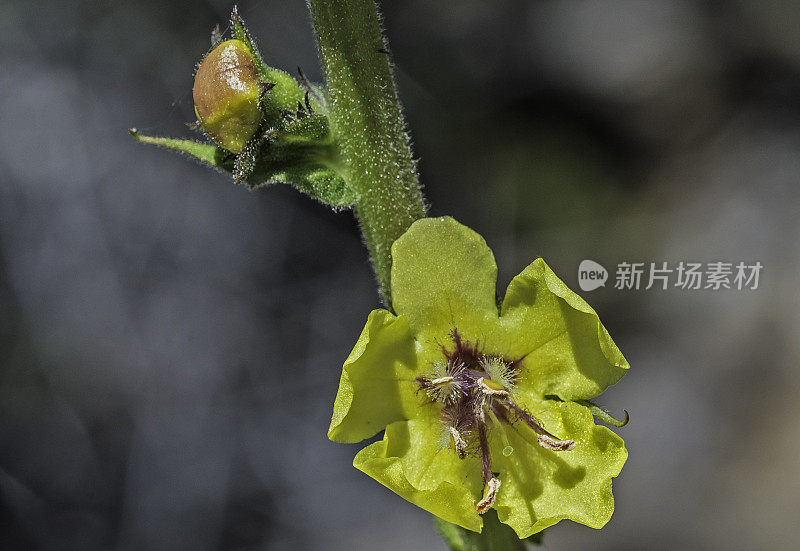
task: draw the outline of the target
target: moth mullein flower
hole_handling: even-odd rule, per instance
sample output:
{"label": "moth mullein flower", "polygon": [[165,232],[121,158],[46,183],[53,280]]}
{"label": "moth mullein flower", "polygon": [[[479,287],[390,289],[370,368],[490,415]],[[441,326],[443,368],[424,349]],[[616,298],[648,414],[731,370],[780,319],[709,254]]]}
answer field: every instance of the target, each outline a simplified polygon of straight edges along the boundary
{"label": "moth mullein flower", "polygon": [[358,442],[385,430],[383,438],[357,453],[353,465],[409,501],[450,522],[477,532],[482,528],[481,514],[492,508],[523,539],[565,518],[600,529],[610,519],[613,509],[611,479],[618,475],[628,455],[621,437],[594,422],[593,411],[599,409],[588,401],[624,376],[628,364],[590,306],[563,284],[540,258],[511,281],[499,310],[495,298],[496,266],[492,253],[479,235],[450,218],[417,220],[392,246],[391,296],[394,313],[382,309],[373,311],[343,369],[328,437],[339,442]]}

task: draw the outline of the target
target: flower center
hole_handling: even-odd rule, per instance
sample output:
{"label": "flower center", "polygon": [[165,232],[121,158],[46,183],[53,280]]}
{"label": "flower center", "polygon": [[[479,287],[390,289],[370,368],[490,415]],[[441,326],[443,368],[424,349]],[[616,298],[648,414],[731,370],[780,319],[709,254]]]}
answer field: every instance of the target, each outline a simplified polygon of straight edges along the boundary
{"label": "flower center", "polygon": [[470,450],[478,449],[482,462],[482,481],[484,490],[480,500],[474,502],[479,513],[484,513],[493,506],[500,487],[500,481],[491,470],[492,461],[488,435],[491,429],[498,432],[503,445],[502,453],[505,457],[513,452],[504,427],[520,421],[530,427],[537,435],[537,443],[547,450],[562,451],[574,450],[575,442],[571,440],[561,440],[546,430],[537,419],[515,401],[514,395],[523,366],[521,360],[511,360],[501,355],[488,355],[477,345],[463,339],[455,328],[451,334],[454,349],[441,348],[445,358],[434,363],[428,372],[415,378],[418,388],[427,394],[430,404],[441,403],[441,420],[445,429],[445,436],[448,447],[451,443],[459,458],[465,459]]}

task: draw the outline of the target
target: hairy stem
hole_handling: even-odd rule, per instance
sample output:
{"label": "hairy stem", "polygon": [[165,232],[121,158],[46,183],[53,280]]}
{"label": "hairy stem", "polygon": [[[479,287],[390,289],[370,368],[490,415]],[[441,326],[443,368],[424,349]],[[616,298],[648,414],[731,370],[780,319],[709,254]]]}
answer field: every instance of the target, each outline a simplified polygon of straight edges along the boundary
{"label": "hairy stem", "polygon": [[323,66],[329,98],[329,115],[332,132],[340,146],[346,182],[356,193],[355,209],[365,242],[369,250],[385,303],[391,305],[390,287],[391,245],[415,220],[425,216],[425,209],[391,70],[388,50],[380,28],[379,17],[374,0],[308,0]]}

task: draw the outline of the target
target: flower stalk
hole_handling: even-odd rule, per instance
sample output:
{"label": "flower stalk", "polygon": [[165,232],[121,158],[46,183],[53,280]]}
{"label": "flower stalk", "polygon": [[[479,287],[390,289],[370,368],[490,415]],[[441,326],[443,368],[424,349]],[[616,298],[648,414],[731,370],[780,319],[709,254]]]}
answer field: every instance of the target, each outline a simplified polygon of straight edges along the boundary
{"label": "flower stalk", "polygon": [[416,220],[425,216],[425,208],[390,65],[390,56],[380,26],[377,8],[373,0],[308,0],[325,75],[331,131],[340,148],[345,182],[355,193],[354,209],[359,220],[363,237],[368,248],[386,305],[391,305],[390,289],[391,245]]}

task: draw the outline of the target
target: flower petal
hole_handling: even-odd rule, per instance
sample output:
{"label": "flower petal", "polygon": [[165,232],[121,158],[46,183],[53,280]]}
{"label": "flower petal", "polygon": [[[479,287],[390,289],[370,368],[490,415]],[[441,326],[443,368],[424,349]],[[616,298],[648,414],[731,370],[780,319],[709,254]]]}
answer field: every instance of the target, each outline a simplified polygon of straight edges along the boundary
{"label": "flower petal", "polygon": [[521,390],[539,398],[552,394],[564,400],[587,399],[594,397],[616,382],[626,373],[629,365],[603,326],[594,310],[579,296],[570,290],[552,271],[542,259],[537,259],[511,281],[501,308],[500,329],[491,336],[495,338],[504,333],[495,345],[503,348],[507,355],[524,358],[525,374],[519,386]]}
{"label": "flower petal", "polygon": [[[569,519],[598,529],[607,523],[613,513],[614,505],[610,479],[618,475],[627,457],[627,451],[621,438],[607,428],[594,424],[592,416],[586,408],[575,403],[544,400],[529,406],[530,411],[541,420],[546,428],[560,438],[575,440],[576,448],[570,451],[549,451],[536,444],[536,435],[520,422],[506,432],[515,452],[506,457],[501,454],[494,454],[493,468],[500,472],[501,488],[495,504],[499,519],[513,528],[520,538],[525,538],[550,526],[563,519]],[[493,449],[497,449],[501,442],[492,441]]]}
{"label": "flower petal", "polygon": [[369,316],[366,324],[354,348],[344,364],[328,435],[331,440],[346,443],[357,442],[376,434],[390,423],[416,415],[419,408],[415,394],[416,388],[413,382],[417,364],[414,339],[405,320],[401,317],[396,317],[386,310],[374,310]]}
{"label": "flower petal", "polygon": [[449,217],[419,219],[392,246],[393,261],[391,275],[392,301],[394,310],[407,319],[414,334],[423,343],[444,338],[454,326],[467,333],[478,333],[492,320],[497,320],[498,314],[495,298],[495,289],[497,269],[493,254],[480,235]]}
{"label": "flower petal", "polygon": [[361,450],[354,459],[353,465],[405,499],[443,519],[473,531],[481,531],[482,521],[472,500],[481,495],[480,478],[480,461],[474,457],[468,457],[464,460],[459,459],[452,447],[442,448],[440,442],[440,423],[435,415],[438,410],[432,406],[422,406],[420,415],[414,419],[393,423],[387,427],[383,440],[374,443]]}

